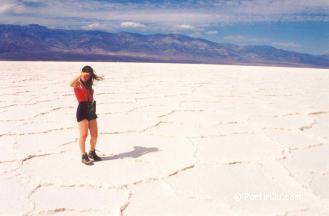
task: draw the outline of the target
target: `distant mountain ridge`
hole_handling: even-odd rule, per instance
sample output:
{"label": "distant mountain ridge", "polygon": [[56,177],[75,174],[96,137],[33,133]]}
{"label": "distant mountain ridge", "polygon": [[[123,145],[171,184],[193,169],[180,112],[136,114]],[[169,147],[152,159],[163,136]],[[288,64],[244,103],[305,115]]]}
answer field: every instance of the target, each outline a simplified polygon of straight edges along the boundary
{"label": "distant mountain ridge", "polygon": [[26,26],[12,25],[0,25],[0,60],[44,60],[67,61],[114,61],[137,62],[161,62],[184,63],[238,64],[251,65],[266,65],[329,68],[329,59],[328,55],[313,55],[284,50],[265,45],[257,46],[242,46],[226,43],[217,43],[202,39],[179,34],[163,34],[145,35],[127,32],[113,33],[98,31],[74,30],[51,29],[35,24],[31,24]]}

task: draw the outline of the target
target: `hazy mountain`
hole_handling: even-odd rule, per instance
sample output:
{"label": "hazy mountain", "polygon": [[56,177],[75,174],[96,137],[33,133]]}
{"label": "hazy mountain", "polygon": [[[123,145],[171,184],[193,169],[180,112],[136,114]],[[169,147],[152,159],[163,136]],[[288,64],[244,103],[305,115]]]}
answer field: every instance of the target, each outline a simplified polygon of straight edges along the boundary
{"label": "hazy mountain", "polygon": [[25,26],[11,25],[0,25],[0,59],[5,60],[47,60],[70,61],[131,61],[154,62],[208,63],[233,64],[262,65],[277,65],[296,66],[329,67],[328,55],[313,55],[300,53],[279,49],[269,46],[240,46],[232,44],[224,44],[178,34],[163,34],[145,35],[127,32],[113,33],[98,31],[51,29],[35,24]]}

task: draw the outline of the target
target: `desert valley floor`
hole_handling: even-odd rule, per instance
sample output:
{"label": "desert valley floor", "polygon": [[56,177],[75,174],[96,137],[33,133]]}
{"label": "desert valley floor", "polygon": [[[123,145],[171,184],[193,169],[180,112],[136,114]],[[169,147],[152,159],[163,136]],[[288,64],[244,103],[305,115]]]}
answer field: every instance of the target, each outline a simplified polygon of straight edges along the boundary
{"label": "desert valley floor", "polygon": [[[179,216],[219,215],[264,216],[329,216],[329,69],[274,67],[182,64],[77,62],[15,62],[1,61],[0,88],[0,215],[80,215]],[[91,166],[82,165],[78,144],[79,131],[75,116],[78,103],[69,82],[80,73],[81,68],[88,63],[97,73],[105,76],[105,80],[96,82],[94,86],[99,137],[95,151],[104,159]],[[88,151],[90,135],[85,145]]]}

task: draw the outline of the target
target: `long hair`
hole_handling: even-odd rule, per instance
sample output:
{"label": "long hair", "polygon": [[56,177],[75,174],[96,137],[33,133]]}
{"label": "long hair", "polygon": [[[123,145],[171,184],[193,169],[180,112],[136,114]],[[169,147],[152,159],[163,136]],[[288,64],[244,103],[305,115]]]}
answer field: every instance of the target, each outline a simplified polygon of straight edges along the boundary
{"label": "long hair", "polygon": [[82,68],[82,72],[86,72],[90,74],[90,75],[89,79],[85,82],[87,88],[92,88],[93,82],[95,80],[99,81],[104,79],[104,77],[102,76],[97,75],[92,67],[88,65],[87,65]]}

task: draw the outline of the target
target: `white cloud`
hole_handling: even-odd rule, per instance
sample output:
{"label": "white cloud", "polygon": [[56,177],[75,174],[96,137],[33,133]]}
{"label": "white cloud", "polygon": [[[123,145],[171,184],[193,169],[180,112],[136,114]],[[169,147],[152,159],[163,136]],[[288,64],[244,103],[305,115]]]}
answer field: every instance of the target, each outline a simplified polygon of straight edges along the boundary
{"label": "white cloud", "polygon": [[193,30],[196,28],[194,26],[185,24],[180,24],[182,25],[178,25],[176,26],[180,29],[189,30]]}
{"label": "white cloud", "polygon": [[281,48],[286,49],[286,48],[289,49],[293,49],[300,48],[300,44],[298,44],[294,42],[272,42],[271,45]]}
{"label": "white cloud", "polygon": [[142,28],[146,27],[144,24],[136,22],[127,21],[125,22],[121,22],[120,25],[121,27],[128,28]]}
{"label": "white cloud", "polygon": [[109,26],[108,26],[104,24],[102,24],[98,22],[94,23],[88,24],[80,27],[82,28],[80,29],[89,30],[110,30]]}
{"label": "white cloud", "polygon": [[207,31],[206,34],[210,35],[214,35],[218,34],[218,31],[216,30],[209,30],[211,31]]}
{"label": "white cloud", "polygon": [[[173,29],[173,27],[183,30],[190,30],[208,27],[215,25],[249,22],[280,21],[322,21],[329,22],[329,0],[264,0],[232,1],[208,1],[210,0],[188,1],[174,4],[169,1],[163,4],[148,2],[143,4],[131,3],[125,3],[105,1],[71,0],[0,0],[0,23],[7,23],[28,24],[35,20],[40,24],[52,23],[53,26],[59,27],[68,26],[82,28],[95,27],[90,23],[105,23],[112,26],[131,28],[144,28],[147,22],[147,28],[152,30],[163,29]],[[210,30],[208,34],[213,34]]]}
{"label": "white cloud", "polygon": [[17,14],[26,12],[26,9],[22,5],[9,1],[5,1],[0,4],[0,15],[2,14],[4,15]]}
{"label": "white cloud", "polygon": [[181,24],[174,26],[170,27],[166,27],[168,28],[163,31],[169,32],[168,31],[170,32],[179,34],[182,33],[191,37],[195,37],[200,38],[198,37],[203,37],[205,33],[205,30],[201,27],[199,27],[187,24]]}

